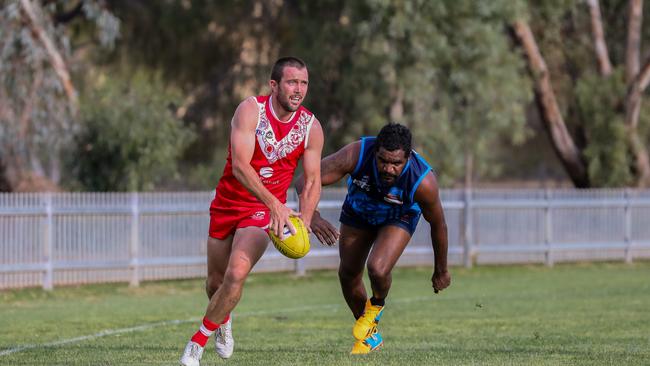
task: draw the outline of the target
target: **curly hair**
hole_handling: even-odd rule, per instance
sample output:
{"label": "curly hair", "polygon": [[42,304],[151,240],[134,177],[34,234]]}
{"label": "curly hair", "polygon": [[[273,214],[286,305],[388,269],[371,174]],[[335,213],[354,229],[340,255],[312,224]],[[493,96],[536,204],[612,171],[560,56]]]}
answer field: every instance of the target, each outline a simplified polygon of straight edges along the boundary
{"label": "curly hair", "polygon": [[400,149],[404,151],[407,158],[409,157],[412,147],[412,136],[410,130],[405,126],[395,122],[391,122],[382,128],[377,136],[376,145],[377,150],[381,147],[388,151],[394,151]]}

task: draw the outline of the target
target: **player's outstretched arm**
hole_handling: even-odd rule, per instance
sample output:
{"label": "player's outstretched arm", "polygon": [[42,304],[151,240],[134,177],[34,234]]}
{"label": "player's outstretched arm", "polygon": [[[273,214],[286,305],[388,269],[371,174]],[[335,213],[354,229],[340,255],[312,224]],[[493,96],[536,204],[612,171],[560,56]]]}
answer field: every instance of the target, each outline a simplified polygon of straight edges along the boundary
{"label": "player's outstretched arm", "polygon": [[[360,147],[360,142],[355,142],[347,145],[338,151],[324,158],[320,163],[321,183],[324,186],[330,185],[337,182],[346,175],[353,172],[358,160]],[[330,246],[335,245],[338,240],[339,234],[338,229],[329,222],[321,217],[317,209],[312,216],[310,229],[323,244]],[[296,179],[296,191],[300,196],[305,188],[305,177],[302,175]]]}
{"label": "player's outstretched arm", "polygon": [[250,164],[255,148],[255,129],[257,124],[259,111],[255,102],[251,97],[240,103],[233,117],[231,124],[231,134],[230,138],[231,148],[232,165],[233,173],[237,180],[265,205],[269,208],[271,217],[269,225],[269,230],[273,231],[277,236],[281,235],[285,225],[290,229],[292,233],[296,232],[295,228],[289,220],[289,216],[298,216],[299,214],[284,205],[272,194],[266,188],[261,181],[257,173]]}
{"label": "player's outstretched arm", "polygon": [[311,232],[311,224],[312,218],[320,197],[321,189],[321,157],[324,140],[322,128],[318,120],[313,121],[308,139],[308,143],[303,156],[303,189],[299,197],[299,205],[302,219],[309,231]]}
{"label": "player's outstretched arm", "polygon": [[431,226],[431,237],[435,260],[434,271],[432,278],[432,287],[436,293],[448,287],[451,281],[451,277],[447,268],[448,238],[447,231],[447,227],[441,202],[439,196],[439,191],[436,176],[430,171],[418,187],[414,196],[414,200],[419,204],[425,219]]}

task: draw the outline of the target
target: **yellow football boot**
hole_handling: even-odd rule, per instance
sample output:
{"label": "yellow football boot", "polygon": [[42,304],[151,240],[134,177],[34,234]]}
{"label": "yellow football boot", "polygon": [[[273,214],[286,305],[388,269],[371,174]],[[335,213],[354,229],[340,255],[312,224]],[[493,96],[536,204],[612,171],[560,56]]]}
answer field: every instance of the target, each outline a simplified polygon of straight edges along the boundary
{"label": "yellow football boot", "polygon": [[380,333],[374,328],[370,336],[363,340],[356,340],[354,344],[350,353],[351,355],[360,354],[367,354],[380,348],[383,344],[383,339]]}
{"label": "yellow football boot", "polygon": [[372,305],[370,301],[371,300],[367,300],[364,312],[362,316],[356,320],[356,322],[353,328],[353,335],[357,340],[361,341],[366,339],[372,334],[373,330],[377,325],[382,315],[384,306]]}

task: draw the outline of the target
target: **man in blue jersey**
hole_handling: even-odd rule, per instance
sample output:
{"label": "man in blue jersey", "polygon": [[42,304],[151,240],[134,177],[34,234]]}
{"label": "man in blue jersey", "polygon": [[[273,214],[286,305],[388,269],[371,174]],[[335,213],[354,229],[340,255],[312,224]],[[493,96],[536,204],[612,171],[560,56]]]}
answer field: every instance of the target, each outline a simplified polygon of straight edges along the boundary
{"label": "man in blue jersey", "polygon": [[[379,348],[384,342],[377,328],[391,284],[391,271],[410,240],[422,214],[431,227],[431,237],[435,261],[431,284],[436,293],[448,287],[451,280],[447,267],[447,230],[436,178],[427,162],[411,149],[411,134],[408,128],[400,124],[390,123],[382,128],[377,137],[364,137],[321,160],[321,185],[331,185],[348,174],[348,190],[340,217],[340,232],[316,211],[311,223],[311,229],[320,241],[328,245],[334,245],[338,239],[340,256],[339,277],[343,295],[356,320],[352,333],[356,339],[351,354],[366,354]],[[362,279],[366,261],[373,295],[369,299]],[[298,193],[302,193],[303,181],[299,176],[296,186]]]}

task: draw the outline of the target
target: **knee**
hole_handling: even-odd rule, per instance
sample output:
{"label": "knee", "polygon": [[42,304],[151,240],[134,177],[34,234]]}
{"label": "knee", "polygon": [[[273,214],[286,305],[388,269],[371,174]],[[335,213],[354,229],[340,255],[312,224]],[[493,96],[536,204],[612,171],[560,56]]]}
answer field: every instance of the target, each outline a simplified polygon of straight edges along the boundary
{"label": "knee", "polygon": [[361,278],[363,272],[359,271],[351,270],[351,269],[341,266],[340,268],[339,266],[338,274],[339,278],[342,283],[348,283],[352,281],[357,278]]}
{"label": "knee", "polygon": [[383,283],[390,282],[391,278],[391,269],[384,266],[380,264],[374,263],[368,263],[368,274],[371,281],[375,283]]}
{"label": "knee", "polygon": [[210,298],[215,292],[216,292],[223,282],[223,277],[221,274],[217,273],[213,273],[208,275],[205,286],[206,286],[206,292]]}
{"label": "knee", "polygon": [[243,269],[237,268],[229,268],[226,272],[223,281],[223,285],[228,287],[237,289],[242,288],[245,281],[248,275],[248,271]]}

